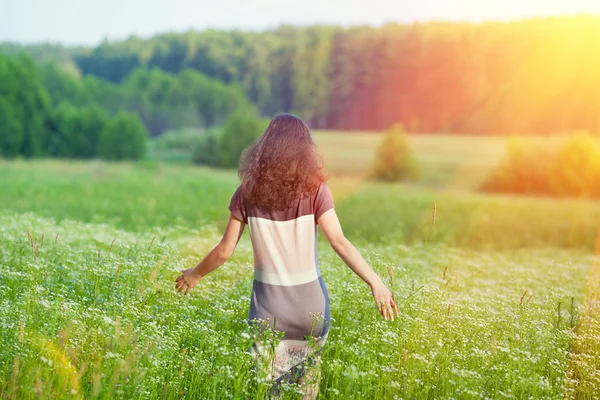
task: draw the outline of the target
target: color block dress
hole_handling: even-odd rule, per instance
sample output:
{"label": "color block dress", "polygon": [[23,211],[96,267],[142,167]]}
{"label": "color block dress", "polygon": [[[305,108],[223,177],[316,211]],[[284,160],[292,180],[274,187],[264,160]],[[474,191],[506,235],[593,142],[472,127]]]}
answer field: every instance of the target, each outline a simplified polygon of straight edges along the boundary
{"label": "color block dress", "polygon": [[[283,332],[283,338],[277,345],[271,359],[267,379],[291,383],[295,382],[304,375],[306,368],[319,360],[321,351],[327,339],[330,317],[328,292],[320,273],[317,252],[317,220],[325,212],[335,206],[328,185],[322,184],[318,190],[311,196],[296,200],[288,209],[281,211],[265,212],[253,207],[247,207],[241,194],[241,186],[237,189],[232,198],[229,209],[234,216],[247,224],[253,248],[255,269],[249,316],[249,323],[262,321],[277,331]],[[258,355],[265,355],[266,349],[259,342],[254,347]]]}

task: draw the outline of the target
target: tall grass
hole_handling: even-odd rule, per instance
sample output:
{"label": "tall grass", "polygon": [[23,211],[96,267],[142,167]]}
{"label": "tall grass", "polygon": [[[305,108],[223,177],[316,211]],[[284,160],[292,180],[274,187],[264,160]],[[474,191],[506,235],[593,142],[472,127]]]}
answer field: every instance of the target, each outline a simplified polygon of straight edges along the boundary
{"label": "tall grass", "polygon": [[[251,243],[244,237],[231,261],[201,282],[186,298],[174,292],[174,279],[180,269],[194,265],[220,238],[215,227],[149,229],[141,234],[125,231],[108,224],[95,224],[64,220],[60,222],[30,214],[16,214],[4,211],[0,215],[0,397],[9,399],[46,398],[126,399],[225,398],[263,399],[269,385],[253,371],[253,359],[247,351],[255,338],[246,323],[252,280]],[[332,328],[322,359],[321,399],[356,398],[560,398],[567,388],[567,369],[589,365],[568,357],[593,256],[578,252],[541,250],[477,253],[436,246],[371,245],[361,246],[362,252],[379,275],[394,274],[390,285],[399,304],[400,316],[392,323],[379,317],[367,287],[327,247],[320,250],[321,270],[331,296]],[[285,398],[299,398],[297,387],[287,387]],[[590,397],[598,387],[593,382],[580,390]]]}
{"label": "tall grass", "polygon": [[[330,182],[339,215],[346,234],[355,241],[363,243],[412,244],[426,241],[471,249],[503,249],[552,246],[593,250],[596,243],[600,205],[590,201],[561,200],[482,195],[465,192],[441,191],[413,186],[370,183],[334,177]],[[34,212],[39,215],[60,219],[67,218],[87,222],[104,222],[126,230],[142,232],[153,227],[182,227],[195,228],[209,223],[223,229],[228,215],[227,207],[238,182],[235,173],[186,166],[45,162],[0,163],[0,208],[17,212]],[[435,229],[431,229],[431,209],[433,200],[438,204]]]}

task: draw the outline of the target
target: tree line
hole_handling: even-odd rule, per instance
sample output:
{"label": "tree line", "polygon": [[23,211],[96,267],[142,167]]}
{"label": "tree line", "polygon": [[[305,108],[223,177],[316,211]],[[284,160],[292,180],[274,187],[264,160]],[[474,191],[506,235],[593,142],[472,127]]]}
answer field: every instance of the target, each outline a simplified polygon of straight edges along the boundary
{"label": "tree line", "polygon": [[[126,83],[133,71],[141,67],[156,68],[173,75],[191,69],[224,83],[238,85],[264,116],[283,111],[296,113],[317,128],[352,130],[383,130],[399,122],[411,132],[464,132],[480,134],[509,133],[548,133],[577,130],[600,131],[600,57],[594,49],[600,48],[600,16],[581,15],[570,17],[531,19],[507,23],[491,22],[478,24],[433,22],[407,25],[389,24],[380,28],[358,27],[344,29],[333,26],[296,27],[284,26],[266,32],[214,31],[161,34],[149,39],[135,37],[115,42],[104,41],[93,49],[72,49],[72,63],[86,76],[95,76],[116,83]],[[62,61],[68,52],[63,49],[56,54]]]}
{"label": "tree line", "polygon": [[138,115],[152,136],[158,135],[169,129],[176,129],[193,126],[198,127],[209,127],[221,124],[234,111],[244,108],[253,108],[252,104],[237,85],[224,83],[191,69],[186,69],[175,75],[156,68],[148,68],[140,67],[133,70],[118,84],[93,76],[86,75],[81,80],[53,63],[41,66],[40,74],[44,85],[47,89],[54,105],[67,101],[73,104],[87,105],[96,104],[111,113],[125,109]]}
{"label": "tree line", "polygon": [[192,126],[208,127],[222,124],[229,115],[238,110],[254,110],[253,105],[236,85],[223,83],[191,69],[183,70],[177,76],[158,69],[139,68],[132,71],[119,85],[90,75],[82,77],[74,76],[73,72],[56,64],[37,64],[31,56],[20,53],[8,55],[0,53],[0,156],[7,157],[23,156],[28,157],[45,156],[71,158],[139,159],[144,156],[149,135],[157,135],[166,130]]}

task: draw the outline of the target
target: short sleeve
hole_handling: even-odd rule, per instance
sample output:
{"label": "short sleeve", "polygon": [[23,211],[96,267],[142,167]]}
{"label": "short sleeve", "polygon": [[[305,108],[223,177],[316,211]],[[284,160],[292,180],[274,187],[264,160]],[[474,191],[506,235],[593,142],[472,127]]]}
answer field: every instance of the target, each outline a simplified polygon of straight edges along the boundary
{"label": "short sleeve", "polygon": [[241,192],[241,185],[235,192],[232,197],[229,205],[229,209],[232,215],[243,222],[247,223],[246,214],[245,210],[243,206],[243,200]]}
{"label": "short sleeve", "polygon": [[327,211],[334,208],[334,202],[333,197],[329,188],[327,184],[323,183],[318,190],[315,196],[314,208],[315,222]]}

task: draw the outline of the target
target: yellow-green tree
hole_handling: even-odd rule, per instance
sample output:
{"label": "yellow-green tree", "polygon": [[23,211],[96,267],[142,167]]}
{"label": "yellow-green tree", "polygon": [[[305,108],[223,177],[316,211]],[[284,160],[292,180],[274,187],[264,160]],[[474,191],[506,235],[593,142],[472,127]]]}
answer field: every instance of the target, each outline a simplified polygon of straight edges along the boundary
{"label": "yellow-green tree", "polygon": [[401,125],[397,124],[386,131],[377,148],[371,174],[373,178],[386,181],[396,181],[413,180],[418,178],[420,172],[418,164],[412,148],[408,140],[408,136]]}

